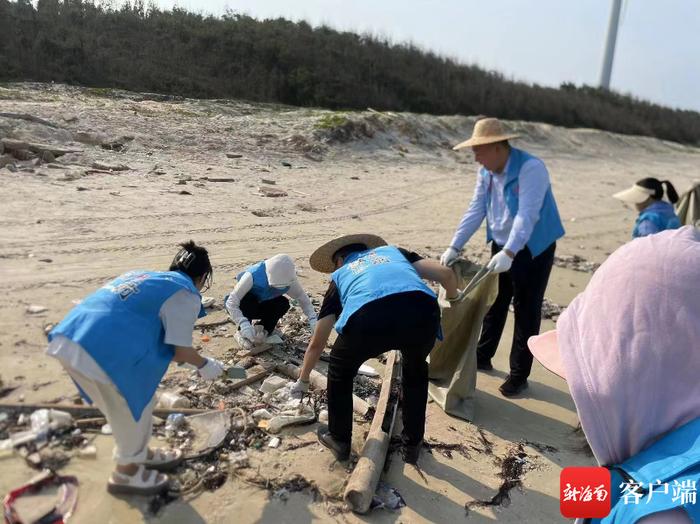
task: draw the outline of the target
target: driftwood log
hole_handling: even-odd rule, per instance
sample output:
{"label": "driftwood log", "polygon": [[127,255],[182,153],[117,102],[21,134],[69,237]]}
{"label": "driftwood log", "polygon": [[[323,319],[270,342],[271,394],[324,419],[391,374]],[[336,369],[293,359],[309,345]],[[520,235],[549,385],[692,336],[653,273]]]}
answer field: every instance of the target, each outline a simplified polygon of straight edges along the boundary
{"label": "driftwood log", "polygon": [[398,366],[400,359],[400,353],[392,350],[387,359],[383,381],[375,414],[359,460],[349,480],[344,493],[344,498],[349,507],[356,513],[364,514],[369,510],[375,491],[385,463],[395,419],[397,406],[397,402],[389,403],[393,384],[398,375]]}
{"label": "driftwood log", "polygon": [[0,141],[3,145],[5,151],[15,156],[15,152],[25,151],[29,151],[41,157],[48,153],[54,157],[58,157],[68,153],[81,152],[81,150],[69,149],[63,148],[49,144],[34,143],[7,138],[2,138]]}

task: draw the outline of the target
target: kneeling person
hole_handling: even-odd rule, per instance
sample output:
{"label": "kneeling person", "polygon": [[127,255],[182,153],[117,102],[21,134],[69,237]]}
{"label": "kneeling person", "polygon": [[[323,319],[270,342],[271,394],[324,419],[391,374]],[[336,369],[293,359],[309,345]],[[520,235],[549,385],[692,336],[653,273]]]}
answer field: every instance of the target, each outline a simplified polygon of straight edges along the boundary
{"label": "kneeling person", "polygon": [[[263,343],[274,330],[280,319],[289,311],[289,300],[283,295],[287,295],[298,301],[304,313],[308,318],[311,331],[315,328],[316,316],[312,303],[297,279],[295,265],[290,256],[283,254],[279,254],[247,268],[237,276],[237,283],[233,290],[224,300],[226,308],[234,323],[238,325],[239,330],[236,334],[235,339],[243,349],[251,349],[254,345]],[[251,324],[251,320],[257,320],[255,327]]]}
{"label": "kneeling person", "polygon": [[322,246],[313,253],[310,262],[312,268],[323,273],[332,273],[332,281],[326,293],[319,315],[319,320],[306,353],[299,379],[292,389],[298,394],[308,391],[309,376],[324,349],[333,326],[338,334],[330,355],[327,389],[329,425],[319,427],[319,441],[330,449],[338,460],[346,460],[350,454],[352,427],[352,397],[353,381],[362,363],[389,350],[398,349],[402,355],[403,420],[404,458],[407,462],[416,463],[423,439],[428,389],[428,367],[426,359],[433,347],[440,328],[440,311],[435,293],[420,279],[436,280],[445,288],[450,299],[458,294],[454,272],[435,261],[425,260],[416,254],[388,244],[376,235],[361,234],[341,237]]}
{"label": "kneeling person", "polygon": [[219,361],[200,356],[192,346],[192,331],[197,318],[205,315],[201,302],[200,292],[211,279],[212,269],[206,249],[191,241],[184,244],[173,260],[169,271],[134,271],[126,273],[106,284],[81,302],[50,332],[47,354],[58,359],[77,385],[82,396],[102,411],[112,430],[116,444],[113,456],[117,465],[108,482],[108,490],[113,493],[151,494],[166,490],[168,486],[168,476],[156,472],[176,467],[182,460],[181,450],[149,450],[156,390],[171,361],[186,363],[196,366],[203,378],[213,380],[223,373],[223,366]]}

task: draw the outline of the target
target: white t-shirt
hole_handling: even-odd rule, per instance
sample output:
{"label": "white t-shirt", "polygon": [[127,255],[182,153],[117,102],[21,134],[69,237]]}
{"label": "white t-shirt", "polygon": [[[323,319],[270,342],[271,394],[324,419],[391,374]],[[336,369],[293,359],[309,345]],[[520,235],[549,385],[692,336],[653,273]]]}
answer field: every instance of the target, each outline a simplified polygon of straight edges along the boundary
{"label": "white t-shirt", "polygon": [[[165,331],[164,343],[188,348],[192,346],[192,332],[200,310],[200,300],[197,295],[185,289],[183,289],[173,294],[161,307],[159,315]],[[81,346],[64,336],[58,335],[50,342],[46,352],[50,356],[59,359],[64,366],[75,370],[87,377],[102,383],[111,384],[111,381],[89,353]]]}

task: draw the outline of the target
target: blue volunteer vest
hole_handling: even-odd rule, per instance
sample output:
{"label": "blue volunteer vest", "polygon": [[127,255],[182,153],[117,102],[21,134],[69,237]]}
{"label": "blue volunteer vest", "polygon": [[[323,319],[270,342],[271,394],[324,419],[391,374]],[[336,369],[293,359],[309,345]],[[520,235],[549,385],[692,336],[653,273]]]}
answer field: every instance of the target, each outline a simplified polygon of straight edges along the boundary
{"label": "blue volunteer vest", "polygon": [[394,294],[416,291],[421,291],[436,299],[435,294],[422,280],[414,268],[395,246],[384,246],[373,249],[350,254],[345,260],[343,266],[332,274],[332,279],[338,290],[343,308],[341,315],[335,325],[336,332],[340,333],[352,315],[364,305],[378,299]]}
{"label": "blue volunteer vest", "polygon": [[253,287],[250,292],[261,302],[273,299],[288,293],[289,287],[277,288],[270,286],[267,276],[264,260],[249,267],[236,276],[239,281],[246,272],[250,273],[253,279]]}
{"label": "blue volunteer vest", "polygon": [[[178,291],[185,289],[201,297],[189,276],[177,271],[167,272],[132,271],[122,275],[91,294],[71,310],[68,314],[49,334],[49,341],[58,335],[63,335],[79,345],[91,356],[110,379],[125,399],[135,420],[139,420],[145,407],[151,400],[174,355],[173,346],[164,343],[165,332],[159,314],[162,304]],[[198,317],[206,315],[202,307]]]}
{"label": "blue volunteer vest", "polygon": [[665,202],[661,202],[650,205],[650,207],[640,213],[635,223],[632,238],[637,238],[642,236],[639,230],[640,224],[645,221],[650,221],[655,225],[659,232],[670,229],[676,229],[681,227],[681,222],[674,210],[672,205]]}
{"label": "blue volunteer vest", "polygon": [[[679,508],[685,510],[692,522],[700,523],[700,502],[694,494],[700,487],[700,417],[678,428],[650,446],[621,464],[611,467],[611,513],[603,519],[590,519],[590,523],[613,524],[633,524],[644,517],[663,511]],[[625,505],[625,494],[619,485],[637,482],[642,486],[638,492],[643,496],[634,504],[635,497],[629,497]],[[654,484],[652,493],[648,493],[650,483]],[[668,493],[664,493],[664,482],[668,485]]]}
{"label": "blue volunteer vest", "polygon": [[[547,190],[539,215],[539,219],[535,225],[527,245],[533,257],[538,256],[554,242],[564,236],[565,232],[560,218],[555,200],[550,186]],[[510,214],[513,218],[517,215],[519,202],[519,177],[522,166],[526,161],[537,157],[516,148],[511,148],[506,174],[506,178],[504,186],[504,198]],[[490,206],[491,198],[490,199],[491,184],[487,183],[487,206]],[[493,241],[493,237],[487,220],[487,242]],[[482,167],[479,175],[486,177],[490,176],[488,170]]]}

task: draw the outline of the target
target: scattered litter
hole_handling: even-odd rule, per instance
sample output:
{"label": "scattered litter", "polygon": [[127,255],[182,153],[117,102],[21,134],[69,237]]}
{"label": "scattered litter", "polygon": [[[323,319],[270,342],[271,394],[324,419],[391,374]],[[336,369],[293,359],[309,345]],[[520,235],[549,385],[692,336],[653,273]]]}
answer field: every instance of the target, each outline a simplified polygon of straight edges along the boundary
{"label": "scattered litter", "polygon": [[572,269],[576,271],[592,273],[597,270],[600,264],[586,261],[585,259],[577,255],[573,255],[569,256],[565,256],[561,257],[557,256],[554,257],[554,266]]}
{"label": "scattered litter", "polygon": [[92,163],[92,167],[95,169],[109,171],[121,171],[130,170],[130,167],[123,164],[109,164],[97,161]]}
{"label": "scattered litter", "polygon": [[177,393],[170,391],[166,391],[158,394],[157,407],[164,409],[178,409],[191,407],[191,403],[189,399]]}
{"label": "scattered litter", "polygon": [[284,167],[292,168],[292,164],[288,162],[284,161],[282,161],[281,164]]}
{"label": "scattered litter", "polygon": [[268,447],[271,448],[275,449],[275,448],[279,447],[281,441],[280,440],[278,437],[273,437],[268,444]]}
{"label": "scattered litter", "polygon": [[274,345],[281,344],[284,342],[282,338],[278,335],[277,334],[273,334],[268,337],[265,341],[265,343]]}
{"label": "scattered litter", "polygon": [[206,343],[209,342],[210,342],[211,338],[207,335],[203,335],[201,338],[201,341]]}
{"label": "scattered litter", "polygon": [[244,157],[243,156],[242,154],[234,153],[226,153],[227,158],[235,159],[240,158]]}
{"label": "scattered litter", "polygon": [[201,452],[205,450],[217,448],[224,442],[231,428],[231,418],[229,413],[222,411],[211,412],[188,416],[185,421],[194,434],[193,440],[191,444],[192,449],[196,452]]}
{"label": "scattered litter", "polygon": [[112,435],[112,429],[110,425],[108,424],[104,424],[101,428],[101,430],[100,430],[103,435]]}
{"label": "scattered litter", "polygon": [[374,368],[368,365],[364,364],[362,364],[358,370],[358,374],[371,377],[379,377],[380,375]]}
{"label": "scattered litter", "polygon": [[97,459],[97,449],[95,445],[90,445],[78,450],[78,457],[85,459]]}
{"label": "scattered litter", "polygon": [[235,452],[229,455],[229,462],[230,466],[234,469],[238,469],[245,468],[249,467],[249,459],[246,451],[241,451],[239,452]]}
{"label": "scattered litter", "polygon": [[279,433],[284,428],[289,426],[307,424],[315,421],[316,417],[312,410],[302,414],[287,415],[283,414],[270,419],[267,428],[267,432],[274,434]]}
{"label": "scattered litter", "polygon": [[[73,514],[78,500],[78,481],[76,477],[70,476],[60,476],[52,471],[46,471],[31,480],[25,485],[9,493],[4,499],[4,513],[6,521],[10,523],[33,522],[67,522]],[[31,504],[24,505],[21,510],[15,507],[15,501],[25,495],[32,495],[34,499]],[[56,499],[52,500],[36,496],[46,488],[51,488],[51,492],[58,487]]]}
{"label": "scattered litter", "polygon": [[257,422],[261,420],[268,420],[272,418],[272,414],[266,409],[262,408],[264,409],[259,409],[253,412],[252,416],[255,422]]}
{"label": "scattered litter", "polygon": [[48,311],[48,308],[43,306],[37,305],[31,305],[26,308],[26,312],[29,314],[39,314]]}
{"label": "scattered litter", "polygon": [[187,425],[187,421],[185,417],[182,413],[169,414],[166,420],[165,429],[166,435],[171,436],[179,430],[184,429]]}
{"label": "scattered litter", "polygon": [[328,424],[328,410],[324,409],[319,412],[318,419],[320,423]]}
{"label": "scattered litter", "polygon": [[30,419],[31,430],[36,433],[46,432],[50,430],[56,430],[70,427],[73,422],[72,416],[67,412],[51,409],[39,409],[31,414]]}
{"label": "scattered litter", "polygon": [[394,511],[406,506],[406,502],[398,491],[384,482],[380,481],[378,484],[369,509],[388,509]]}
{"label": "scattered litter", "polygon": [[265,184],[272,185],[276,185],[276,181],[275,180],[267,179],[263,179],[265,178],[261,179],[261,182]]}
{"label": "scattered litter", "polygon": [[541,313],[541,317],[545,319],[550,319],[556,322],[558,318],[566,308],[555,303],[544,297],[542,304]]}
{"label": "scattered litter", "polygon": [[272,375],[263,381],[260,387],[260,391],[264,393],[272,393],[285,386],[289,382],[283,378],[276,375]]}
{"label": "scattered litter", "polygon": [[233,366],[227,369],[226,373],[229,379],[244,379],[247,377],[247,373],[245,369],[241,367]]}

